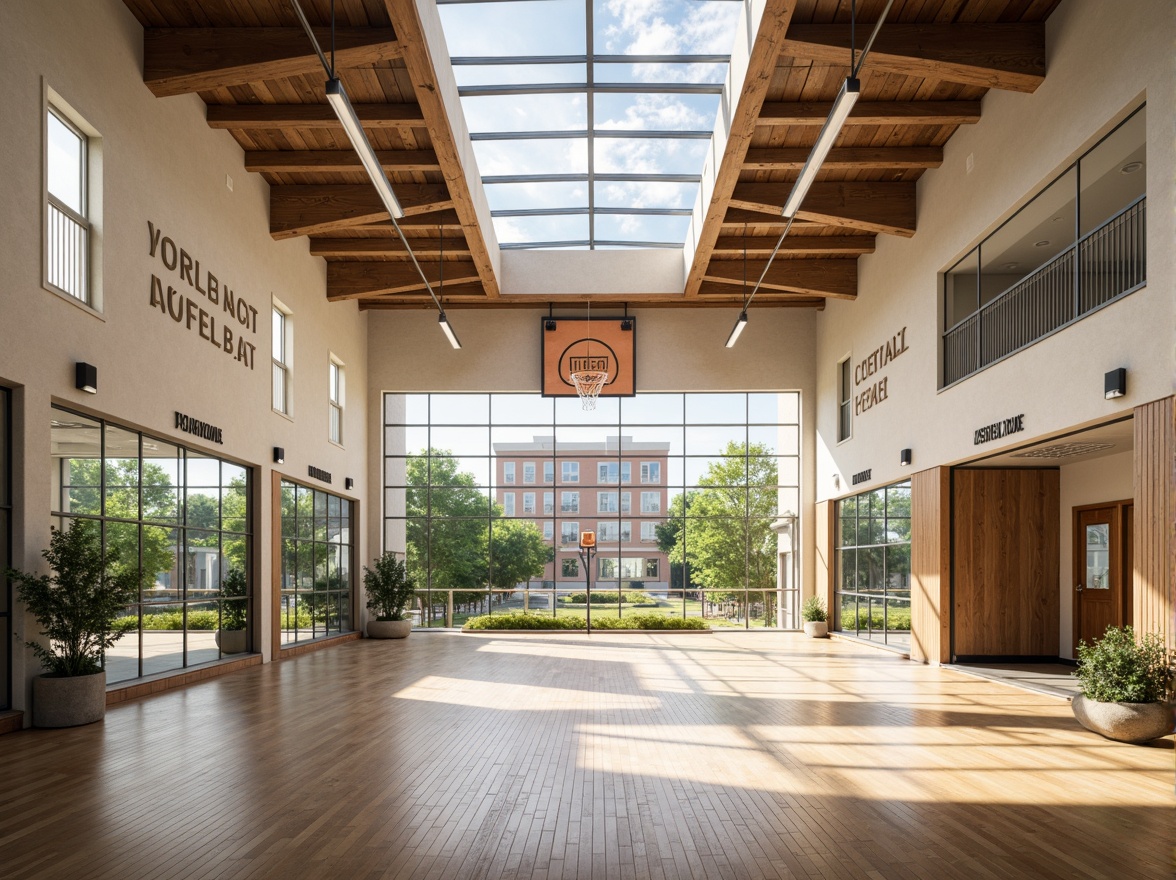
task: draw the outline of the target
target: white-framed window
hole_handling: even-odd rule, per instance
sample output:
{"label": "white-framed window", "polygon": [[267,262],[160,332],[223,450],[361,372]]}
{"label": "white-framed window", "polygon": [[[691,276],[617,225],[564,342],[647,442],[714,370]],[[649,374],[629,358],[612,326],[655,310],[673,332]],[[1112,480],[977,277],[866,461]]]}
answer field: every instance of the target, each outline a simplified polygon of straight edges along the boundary
{"label": "white-framed window", "polygon": [[344,365],[332,355],[329,361],[329,440],[333,443],[343,445],[343,423],[344,401]]}
{"label": "white-framed window", "polygon": [[621,462],[613,461],[597,462],[598,475],[597,480],[598,484],[606,485],[620,482],[631,483],[631,462],[625,461]]}
{"label": "white-framed window", "polygon": [[572,521],[565,521],[561,523],[561,544],[566,545],[571,544],[578,545],[579,541],[579,526],[578,522]]}
{"label": "white-framed window", "polygon": [[101,140],[96,131],[51,90],[47,90],[45,110],[45,152],[44,283],[47,289],[63,294],[96,310],[101,308],[100,296],[101,264],[100,254],[101,176]]}
{"label": "white-framed window", "polygon": [[622,579],[631,580],[639,580],[645,577],[646,565],[647,560],[643,558],[624,558],[620,560],[620,575]]}
{"label": "white-framed window", "polygon": [[503,504],[504,516],[511,517],[515,516],[515,492],[507,492],[503,494]]}
{"label": "white-framed window", "polygon": [[543,531],[544,539],[552,542],[554,533],[554,523],[549,520],[543,523]]}
{"label": "white-framed window", "polygon": [[618,513],[618,492],[602,491],[597,493],[598,502],[597,509],[599,513]]}
{"label": "white-framed window", "polygon": [[579,499],[580,493],[577,491],[565,491],[561,493],[561,498],[560,513],[579,513]]}
{"label": "white-framed window", "polygon": [[614,520],[610,521],[601,521],[597,523],[597,539],[598,543],[606,542],[609,543],[616,543],[619,539],[619,523]]}
{"label": "white-framed window", "polygon": [[516,483],[516,466],[514,462],[505,462],[503,465],[503,482],[508,485]]}
{"label": "white-framed window", "polygon": [[661,513],[661,496],[659,492],[641,492],[641,496],[640,500],[642,513]]}
{"label": "white-framed window", "polygon": [[642,543],[656,543],[657,539],[656,528],[659,523],[644,521],[640,525],[640,539]]}
{"label": "white-framed window", "polygon": [[554,492],[550,491],[545,491],[543,494],[543,515],[550,515],[554,513]]}
{"label": "white-framed window", "polygon": [[523,467],[523,484],[534,484],[536,476],[536,467],[534,462],[524,462]]}
{"label": "white-framed window", "polygon": [[616,558],[602,557],[598,557],[598,578],[611,580],[616,578],[617,564],[618,560]]}
{"label": "white-framed window", "polygon": [[655,461],[651,462],[642,462],[640,466],[640,480],[642,484],[660,484],[661,480],[661,463]]}
{"label": "white-framed window", "polygon": [[272,369],[273,373],[272,408],[277,412],[287,415],[292,415],[292,327],[293,329],[291,312],[275,299],[272,305]]}
{"label": "white-framed window", "polygon": [[631,513],[631,492],[620,492],[620,512],[624,514]]}
{"label": "white-framed window", "polygon": [[573,557],[562,559],[561,570],[561,575],[565,578],[577,578],[579,575],[579,560]]}
{"label": "white-framed window", "polygon": [[851,357],[847,356],[844,360],[840,361],[838,366],[839,390],[838,443],[851,438],[851,406],[852,394],[851,371]]}
{"label": "white-framed window", "polygon": [[543,483],[554,483],[554,462],[549,460],[543,462]]}
{"label": "white-framed window", "polygon": [[535,515],[535,510],[536,494],[533,492],[523,492],[523,515]]}
{"label": "white-framed window", "polygon": [[573,461],[565,461],[561,463],[561,481],[565,483],[579,483],[579,462]]}

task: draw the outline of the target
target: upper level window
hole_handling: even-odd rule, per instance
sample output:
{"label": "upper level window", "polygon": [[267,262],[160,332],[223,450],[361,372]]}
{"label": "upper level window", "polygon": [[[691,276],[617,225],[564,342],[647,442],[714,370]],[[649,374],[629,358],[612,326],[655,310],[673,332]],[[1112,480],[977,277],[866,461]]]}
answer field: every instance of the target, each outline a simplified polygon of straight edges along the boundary
{"label": "upper level window", "polygon": [[534,515],[535,511],[536,496],[534,492],[523,492],[523,511],[524,515]]}
{"label": "upper level window", "polygon": [[343,366],[332,358],[329,363],[329,438],[332,443],[343,444],[343,403],[344,399]]}
{"label": "upper level window", "polygon": [[292,325],[290,313],[275,301],[272,310],[272,353],[273,386],[272,407],[276,411],[287,415],[291,415]]}
{"label": "upper level window", "polygon": [[536,476],[536,468],[534,462],[524,462],[523,467],[523,482],[526,484],[534,484]]}
{"label": "upper level window", "polygon": [[852,394],[851,371],[851,356],[840,362],[838,370],[839,379],[838,443],[851,437],[851,408]]}
{"label": "upper level window", "polygon": [[543,492],[543,515],[551,515],[554,511],[554,492],[548,491]]}
{"label": "upper level window", "polygon": [[579,513],[579,491],[566,491],[561,493],[561,513]]}
{"label": "upper level window", "polygon": [[660,469],[660,462],[642,462],[640,468],[640,479],[642,484],[659,484],[661,480]]}
{"label": "upper level window", "polygon": [[45,281],[49,287],[89,305],[96,306],[91,283],[92,244],[91,153],[91,139],[78,124],[59,108],[50,103],[46,112],[46,204]]}
{"label": "upper level window", "polygon": [[659,513],[661,510],[661,497],[659,492],[640,492],[641,496],[640,500],[642,513]]}
{"label": "upper level window", "polygon": [[1138,109],[944,274],[943,303],[944,322],[942,387],[975,373],[1146,284],[1146,107]]}
{"label": "upper level window", "polygon": [[598,462],[598,474],[597,481],[601,484],[615,484],[619,482],[631,483],[631,462],[626,461],[622,462],[611,461],[609,462]]}
{"label": "upper level window", "polygon": [[561,466],[561,481],[567,483],[575,483],[579,481],[579,462],[573,461],[564,461]]}
{"label": "upper level window", "polygon": [[503,494],[503,512],[504,516],[511,517],[515,516],[515,492],[508,492]]}
{"label": "upper level window", "polygon": [[554,480],[554,461],[543,461],[543,483],[552,483]]}
{"label": "upper level window", "polygon": [[514,484],[516,475],[516,466],[514,462],[505,462],[503,466],[503,480],[504,484]]}

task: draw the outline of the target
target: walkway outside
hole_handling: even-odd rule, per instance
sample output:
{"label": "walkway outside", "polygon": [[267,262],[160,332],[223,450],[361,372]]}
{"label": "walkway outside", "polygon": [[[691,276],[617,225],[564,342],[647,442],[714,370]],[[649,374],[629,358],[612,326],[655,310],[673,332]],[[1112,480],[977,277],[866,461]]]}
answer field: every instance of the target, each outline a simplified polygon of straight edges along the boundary
{"label": "walkway outside", "polygon": [[874,878],[1170,878],[1174,842],[1172,739],[1150,748],[1112,744],[1078,727],[1065,700],[906,661],[860,645],[762,632],[707,635],[475,635],[417,632],[405,642],[358,641],[115,707],[103,724],[70,730],[19,732],[0,739],[0,864],[6,880],[85,878],[655,878],[869,877]]}

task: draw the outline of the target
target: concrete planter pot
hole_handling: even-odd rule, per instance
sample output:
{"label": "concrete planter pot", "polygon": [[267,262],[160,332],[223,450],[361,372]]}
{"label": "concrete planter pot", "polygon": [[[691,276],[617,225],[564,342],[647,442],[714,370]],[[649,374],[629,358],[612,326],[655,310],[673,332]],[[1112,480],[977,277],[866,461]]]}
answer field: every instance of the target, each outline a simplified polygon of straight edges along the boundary
{"label": "concrete planter pot", "polygon": [[1109,739],[1126,743],[1143,744],[1166,735],[1173,733],[1176,703],[1109,703],[1090,700],[1077,694],[1072,701],[1072,709],[1076,718],[1084,727]]}
{"label": "concrete planter pot", "polygon": [[215,634],[215,642],[223,654],[233,654],[244,653],[247,647],[246,640],[246,630],[222,630],[218,629]]}
{"label": "concrete planter pot", "polygon": [[804,632],[811,638],[826,638],[828,635],[828,629],[827,622],[823,621],[804,621]]}
{"label": "concrete planter pot", "polygon": [[32,702],[32,722],[36,728],[60,728],[84,725],[102,720],[105,714],[106,698],[106,674],[104,670],[90,675],[64,677],[41,675],[33,679]]}
{"label": "concrete planter pot", "polygon": [[405,638],[410,634],[412,627],[412,619],[403,620],[369,620],[367,626],[367,634],[369,638],[390,639],[400,639]]}

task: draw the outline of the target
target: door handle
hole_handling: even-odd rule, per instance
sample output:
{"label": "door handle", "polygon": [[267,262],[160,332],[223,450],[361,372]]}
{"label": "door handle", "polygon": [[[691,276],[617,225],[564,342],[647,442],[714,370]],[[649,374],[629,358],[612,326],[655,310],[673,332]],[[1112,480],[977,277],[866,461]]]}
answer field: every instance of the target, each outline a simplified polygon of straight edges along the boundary
{"label": "door handle", "polygon": [[1082,584],[1078,584],[1077,586],[1076,584],[1076,592],[1080,593],[1084,591],[1084,587]]}

